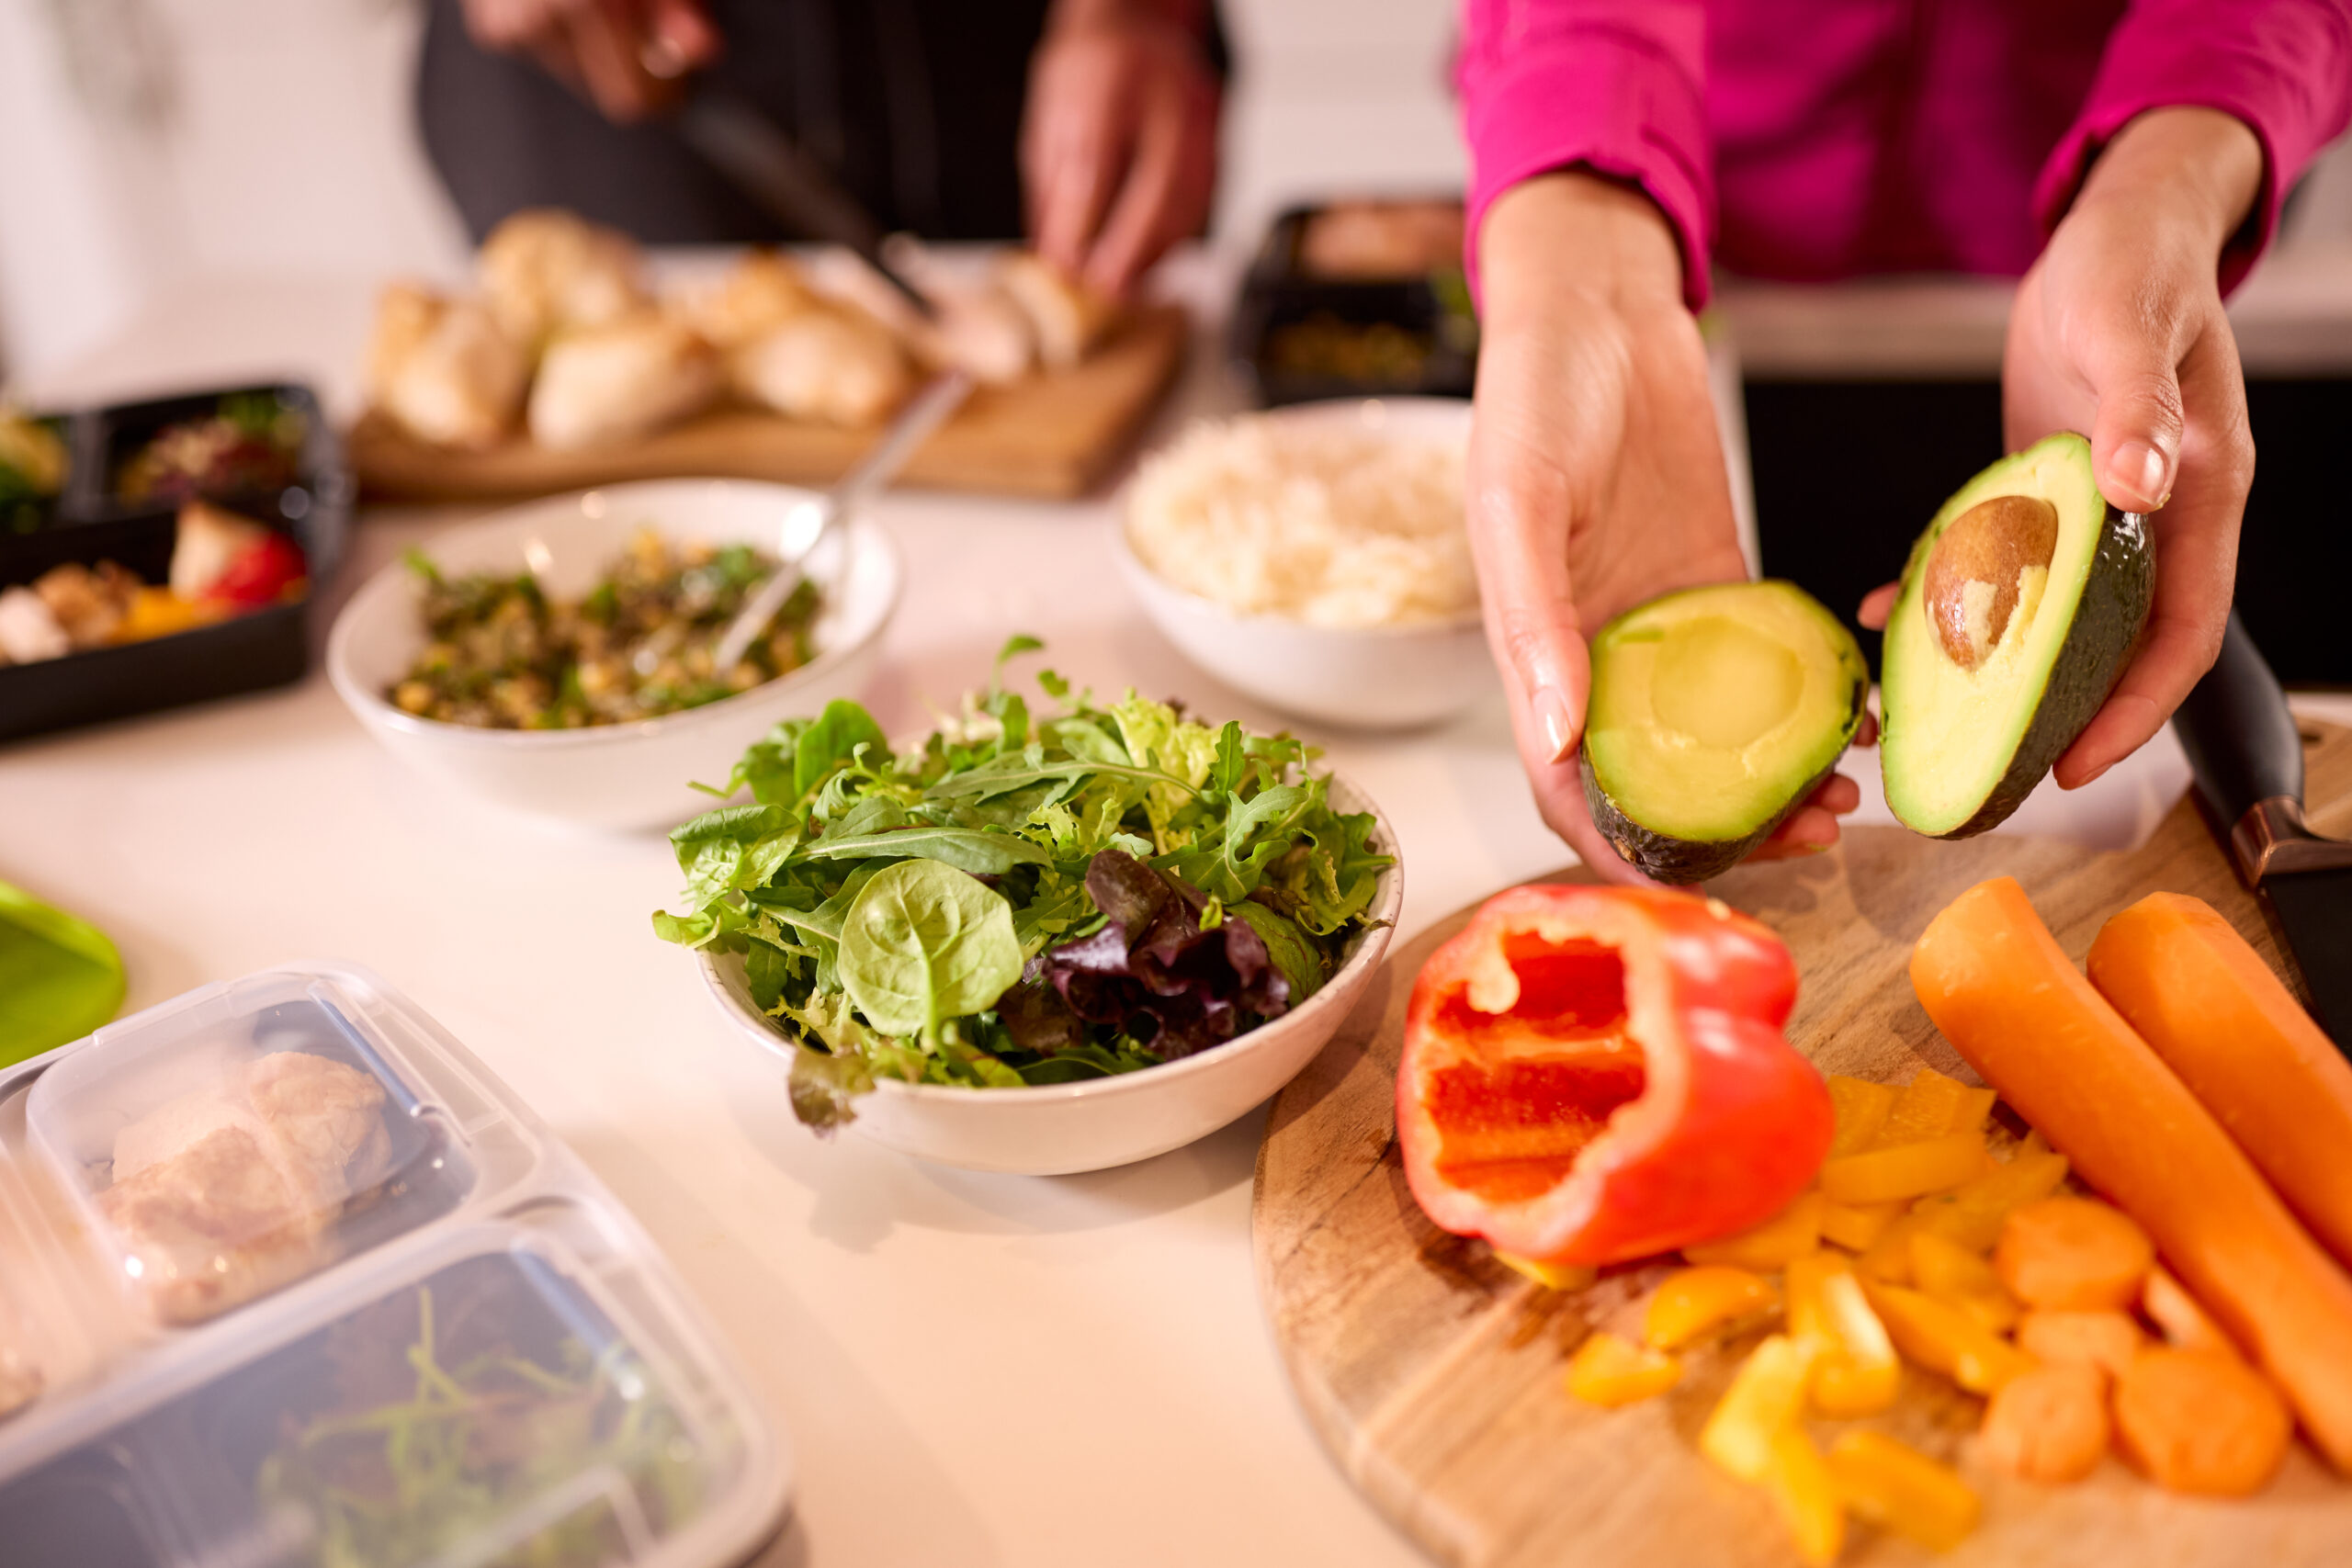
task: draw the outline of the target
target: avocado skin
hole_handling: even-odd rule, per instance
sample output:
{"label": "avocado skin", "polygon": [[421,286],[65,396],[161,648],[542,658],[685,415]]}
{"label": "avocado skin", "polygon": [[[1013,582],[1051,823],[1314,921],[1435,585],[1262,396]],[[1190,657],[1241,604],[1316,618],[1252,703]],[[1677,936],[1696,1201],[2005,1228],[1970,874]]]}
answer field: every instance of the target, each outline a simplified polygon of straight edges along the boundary
{"label": "avocado skin", "polygon": [[[1846,748],[1841,746],[1838,754],[1788,799],[1779,811],[1751,833],[1735,840],[1691,840],[1649,829],[1623,814],[1600,784],[1589,759],[1579,750],[1577,765],[1591,819],[1629,864],[1658,881],[1672,885],[1690,885],[1713,878],[1743,861],[1834,773]],[[1865,676],[1853,686],[1844,734],[1848,743],[1860,728],[1869,686]]]}
{"label": "avocado skin", "polygon": [[[1952,840],[1974,836],[1994,829],[2014,813],[2096,716],[2118,682],[2140,640],[2153,604],[2154,567],[2145,518],[2106,503],[2100,535],[2072,623],[2055,657],[2044,692],[2004,774],[1974,813],[1958,827],[1932,837]],[[1911,574],[1922,569],[1929,540],[1922,539],[1906,571],[1905,598]]]}

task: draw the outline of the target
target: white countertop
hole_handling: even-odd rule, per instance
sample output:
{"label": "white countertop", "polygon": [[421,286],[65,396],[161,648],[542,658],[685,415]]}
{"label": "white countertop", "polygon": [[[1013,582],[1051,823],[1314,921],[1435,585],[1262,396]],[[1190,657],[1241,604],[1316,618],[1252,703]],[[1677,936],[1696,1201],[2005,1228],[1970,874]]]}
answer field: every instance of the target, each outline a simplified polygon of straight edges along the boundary
{"label": "white countertop", "polygon": [[[794,1124],[779,1074],[721,1023],[687,955],[652,937],[647,919],[681,880],[661,838],[591,838],[542,829],[428,790],[394,768],[316,674],[291,689],[0,750],[0,875],[96,921],[119,941],[131,973],[130,1008],[296,957],[346,958],[372,966],[434,1014],[537,1107],[648,1226],[723,1329],[792,1437],[801,1465],[797,1519],[763,1564],[1411,1564],[1420,1558],[1340,1481],[1294,1404],[1257,1302],[1249,1227],[1250,1184],[1262,1111],[1190,1147],[1123,1170],[1057,1179],[982,1176],[920,1165],[849,1136],[822,1144]],[[894,734],[979,680],[1008,632],[1043,635],[1054,667],[1095,688],[1182,695],[1206,715],[1279,723],[1189,669],[1141,618],[1112,569],[1108,500],[1058,505],[902,493],[878,508],[912,572],[869,704]],[[1532,812],[1493,695],[1459,723],[1398,739],[1306,732],[1385,806],[1407,852],[1406,937],[1452,909],[1566,858]],[[372,289],[364,281],[228,281],[194,292],[42,392],[88,398],[286,368],[347,390]],[[2170,736],[2077,797],[2037,796],[2018,825],[2115,845],[2144,834],[2184,786],[2185,767]],[[466,512],[368,514],[338,592]],[[1230,399],[1204,351],[1160,428]],[[1203,301],[1223,298],[1224,268],[1193,269],[1178,284]],[[1888,820],[1864,759],[1865,820]]]}

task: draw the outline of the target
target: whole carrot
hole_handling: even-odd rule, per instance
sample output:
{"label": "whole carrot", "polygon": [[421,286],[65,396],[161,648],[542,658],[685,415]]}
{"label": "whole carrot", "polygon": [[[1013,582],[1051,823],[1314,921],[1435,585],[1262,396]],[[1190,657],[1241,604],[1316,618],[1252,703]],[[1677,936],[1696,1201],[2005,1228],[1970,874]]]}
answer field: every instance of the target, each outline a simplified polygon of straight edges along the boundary
{"label": "whole carrot", "polygon": [[2088,952],[2088,978],[2215,1117],[2317,1237],[2339,1260],[2352,1265],[2352,1067],[2250,944],[2215,910],[2194,897],[2157,892],[2109,919]]}
{"label": "whole carrot", "polygon": [[2013,879],[2003,877],[1970,888],[1937,917],[1915,948],[1909,970],[1918,999],[1958,1052],[2092,1184],[2141,1223],[2173,1266],[2279,1386],[2318,1447],[2339,1471],[2352,1474],[2352,1281],[2309,1236],[2214,1118],[2064,955]]}

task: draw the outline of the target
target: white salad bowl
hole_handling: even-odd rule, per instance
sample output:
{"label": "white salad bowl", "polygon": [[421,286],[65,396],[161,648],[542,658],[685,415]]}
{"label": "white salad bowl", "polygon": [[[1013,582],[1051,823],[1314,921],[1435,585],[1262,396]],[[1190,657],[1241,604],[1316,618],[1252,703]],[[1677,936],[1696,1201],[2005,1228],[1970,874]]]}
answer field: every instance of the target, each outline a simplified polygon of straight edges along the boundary
{"label": "white salad bowl", "polygon": [[[1193,1056],[1122,1075],[1048,1087],[987,1089],[911,1084],[885,1077],[856,1101],[852,1129],[889,1148],[940,1164],[1000,1174],[1059,1175],[1108,1168],[1151,1157],[1195,1141],[1236,1120],[1282,1089],[1320,1052],[1354,1008],[1381,963],[1402,904],[1402,859],[1381,873],[1367,914],[1374,923],[1356,936],[1340,967],[1318,991],[1287,1014]],[[731,1024],[787,1070],[797,1045],[752,1000],[741,955],[701,953],[704,979],[718,1007]],[[1335,775],[1329,792],[1333,807],[1344,812],[1372,811],[1377,818],[1369,846],[1395,859],[1399,853],[1393,831],[1369,798]]]}
{"label": "white salad bowl", "polygon": [[[510,809],[583,826],[616,829],[670,826],[713,805],[688,783],[722,783],[747,741],[781,718],[819,713],[831,699],[854,696],[867,682],[901,589],[902,567],[895,546],[871,525],[850,524],[831,529],[806,563],[826,596],[813,632],[817,655],[808,665],[737,695],[698,707],[634,723],[569,730],[522,731],[481,728],[422,718],[397,708],[386,697],[427,642],[415,575],[402,563],[389,565],[364,585],[337,616],[326,649],[327,673],[345,703],[384,747],[418,773]],[[815,492],[794,487],[750,481],[688,479],[616,485],[530,502],[433,537],[422,549],[444,573],[533,571],[550,593],[574,598],[591,589],[639,528],[650,525],[668,540],[752,544],[775,550],[786,517]]]}
{"label": "white salad bowl", "polygon": [[[1442,622],[1365,627],[1325,626],[1280,616],[1241,614],[1160,579],[1136,553],[1124,525],[1116,532],[1116,555],[1123,575],[1153,623],[1188,659],[1226,684],[1295,716],[1357,728],[1396,729],[1424,727],[1455,716],[1496,686],[1496,679],[1477,613]],[[1471,407],[1466,401],[1434,397],[1302,403],[1247,417],[1295,428],[1372,428],[1407,440],[1466,439]]]}

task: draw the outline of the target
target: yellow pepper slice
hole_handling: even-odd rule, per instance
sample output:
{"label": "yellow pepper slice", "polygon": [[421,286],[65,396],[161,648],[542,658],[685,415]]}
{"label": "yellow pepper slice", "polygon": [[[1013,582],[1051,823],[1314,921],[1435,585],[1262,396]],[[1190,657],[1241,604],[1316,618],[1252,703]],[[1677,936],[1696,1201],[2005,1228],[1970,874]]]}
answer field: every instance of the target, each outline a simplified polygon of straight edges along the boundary
{"label": "yellow pepper slice", "polygon": [[1893,1086],[1835,1074],[1825,1079],[1833,1104],[1835,1132],[1829,1154],[1834,1156],[1860,1152],[1871,1146],[1895,1103],[1899,1093]]}
{"label": "yellow pepper slice", "polygon": [[1765,1337],[1743,1363],[1702,1429],[1699,1442],[1701,1452],[1735,1477],[1752,1483],[1763,1481],[1773,1466],[1772,1445],[1777,1433],[1795,1427],[1802,1415],[1815,1348],[1782,1334]]}
{"label": "yellow pepper slice", "polygon": [[1802,1194],[1775,1217],[1747,1231],[1713,1242],[1686,1247],[1681,1250],[1685,1258],[1696,1265],[1723,1265],[1751,1269],[1776,1269],[1819,1249],[1826,1199],[1816,1190]]}
{"label": "yellow pepper slice", "polygon": [[1587,1338],[1571,1359],[1565,1381],[1569,1393],[1580,1401],[1607,1408],[1616,1408],[1665,1393],[1679,1382],[1682,1370],[1679,1359],[1668,1353],[1636,1344],[1611,1332],[1596,1332]]}
{"label": "yellow pepper slice", "polygon": [[1891,1407],[1900,1390],[1900,1363],[1887,1331],[1872,1309],[1847,1262],[1826,1254],[1792,1262],[1786,1279],[1791,1335],[1816,1345],[1810,1391],[1812,1405],[1824,1416],[1843,1418],[1878,1414]]}
{"label": "yellow pepper slice", "polygon": [[1823,1240],[1860,1252],[1868,1249],[1904,1210],[1900,1200],[1871,1204],[1841,1204],[1826,1201],[1821,1221],[1821,1234]]}
{"label": "yellow pepper slice", "polygon": [[1820,1188],[1832,1202],[1854,1204],[1913,1198],[1958,1187],[1983,1173],[1984,1145],[1981,1133],[1962,1132],[1826,1160],[1820,1171]]}
{"label": "yellow pepper slice", "polygon": [[1981,1130],[1995,1100],[1991,1089],[1973,1089],[1950,1077],[1923,1067],[1900,1093],[1868,1148],[1883,1148],[1927,1141],[1957,1132]]}
{"label": "yellow pepper slice", "polygon": [[1963,1311],[1984,1327],[1996,1333],[2004,1333],[2016,1326],[2021,1308],[1984,1257],[1928,1227],[1912,1232],[1910,1241],[1913,1282],[1923,1293]]}
{"label": "yellow pepper slice", "polygon": [[1775,1292],[1768,1282],[1749,1270],[1727,1266],[1714,1265],[1679,1269],[1660,1282],[1645,1309],[1644,1337],[1648,1344],[1661,1349],[1679,1349],[1712,1331],[1777,1305]]}
{"label": "yellow pepper slice", "polygon": [[1981,1513],[1981,1501],[1955,1472],[1882,1433],[1856,1427],[1842,1434],[1830,1447],[1826,1461],[1846,1506],[1858,1515],[1935,1551],[1948,1551],[1973,1532]]}
{"label": "yellow pepper slice", "polygon": [[1928,1227],[1973,1250],[1986,1253],[1996,1245],[2007,1214],[2014,1209],[2055,1193],[2065,1179],[2069,1165],[2064,1156],[2035,1145],[2036,1140],[2030,1139],[2007,1161],[1943,1194],[1922,1201],[1917,1206]]}
{"label": "yellow pepper slice", "polygon": [[1862,1289],[1901,1355],[1931,1371],[1943,1374],[1972,1393],[1989,1394],[2039,1363],[2033,1358],[1984,1326],[1963,1310],[1909,1289],[1866,1281]]}
{"label": "yellow pepper slice", "polygon": [[1790,1529],[1801,1558],[1816,1568],[1828,1568],[1841,1552],[1844,1534],[1844,1506],[1840,1490],[1822,1454],[1801,1427],[1792,1426],[1774,1434],[1770,1446],[1770,1459],[1763,1483]]}
{"label": "yellow pepper slice", "polygon": [[1497,1250],[1493,1255],[1497,1260],[1541,1286],[1560,1292],[1580,1290],[1591,1284],[1597,1277],[1597,1268],[1582,1265],[1548,1263]]}

